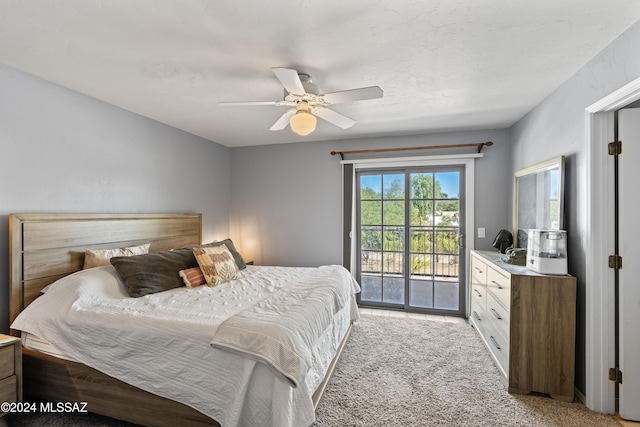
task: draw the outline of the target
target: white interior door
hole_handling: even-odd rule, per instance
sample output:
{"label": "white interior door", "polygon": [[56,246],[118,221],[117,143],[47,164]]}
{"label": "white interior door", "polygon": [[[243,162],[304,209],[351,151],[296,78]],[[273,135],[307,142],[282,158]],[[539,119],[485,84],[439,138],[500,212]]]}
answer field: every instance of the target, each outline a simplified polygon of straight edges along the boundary
{"label": "white interior door", "polygon": [[623,109],[618,112],[618,130],[619,138],[622,142],[622,153],[619,157],[619,219],[620,223],[619,242],[620,253],[623,263],[619,273],[619,299],[620,327],[619,363],[623,376],[619,389],[619,414],[624,419],[640,421],[640,251],[640,191],[638,187],[640,179],[640,109]]}

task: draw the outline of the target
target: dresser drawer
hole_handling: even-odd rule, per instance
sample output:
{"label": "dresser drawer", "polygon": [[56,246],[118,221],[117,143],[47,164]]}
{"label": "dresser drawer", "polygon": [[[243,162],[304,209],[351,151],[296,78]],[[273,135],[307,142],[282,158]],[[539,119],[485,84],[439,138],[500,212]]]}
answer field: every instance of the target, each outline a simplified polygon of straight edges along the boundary
{"label": "dresser drawer", "polygon": [[490,292],[494,294],[500,303],[501,302],[508,310],[510,306],[510,281],[509,277],[505,276],[492,268],[488,268],[487,275],[487,288]]}
{"label": "dresser drawer", "polygon": [[504,308],[502,304],[499,303],[494,295],[489,294],[486,300],[487,305],[485,317],[487,318],[487,322],[492,324],[496,333],[501,337],[503,342],[507,343],[509,342],[510,320],[510,312]]}
{"label": "dresser drawer", "polygon": [[482,298],[478,298],[474,295],[471,301],[471,311],[470,315],[475,324],[481,327],[483,322],[485,322],[486,318],[486,299],[484,292]]}
{"label": "dresser drawer", "polygon": [[503,371],[503,374],[508,377],[509,371],[509,341],[502,336],[496,328],[494,324],[490,322],[485,322],[485,338],[488,346],[491,352],[494,356]]}
{"label": "dresser drawer", "polygon": [[487,273],[488,267],[483,261],[473,255],[471,258],[471,284],[473,285],[477,284],[480,285],[485,286],[487,281]]}
{"label": "dresser drawer", "polygon": [[14,375],[0,381],[0,402],[14,402],[18,401],[17,396],[17,377]]}
{"label": "dresser drawer", "polygon": [[6,378],[15,374],[15,349],[13,345],[9,345],[4,347],[0,348],[0,379]]}
{"label": "dresser drawer", "polygon": [[486,301],[487,293],[486,289],[484,286],[477,284],[473,284],[472,287],[472,297],[471,295],[472,300],[482,301]]}

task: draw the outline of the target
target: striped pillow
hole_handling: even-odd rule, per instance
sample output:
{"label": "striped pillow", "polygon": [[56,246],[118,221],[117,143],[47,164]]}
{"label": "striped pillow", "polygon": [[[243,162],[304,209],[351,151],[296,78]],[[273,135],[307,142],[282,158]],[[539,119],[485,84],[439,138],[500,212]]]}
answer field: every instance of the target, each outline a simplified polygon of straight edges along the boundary
{"label": "striped pillow", "polygon": [[145,254],[149,254],[150,243],[141,245],[122,248],[104,249],[86,249],[83,269],[87,269],[102,266],[106,266],[110,265],[110,260],[112,257],[125,256],[131,256]]}
{"label": "striped pillow", "polygon": [[184,283],[187,288],[192,288],[203,285],[206,281],[201,269],[199,267],[190,268],[185,270],[180,270],[179,275],[183,280]]}

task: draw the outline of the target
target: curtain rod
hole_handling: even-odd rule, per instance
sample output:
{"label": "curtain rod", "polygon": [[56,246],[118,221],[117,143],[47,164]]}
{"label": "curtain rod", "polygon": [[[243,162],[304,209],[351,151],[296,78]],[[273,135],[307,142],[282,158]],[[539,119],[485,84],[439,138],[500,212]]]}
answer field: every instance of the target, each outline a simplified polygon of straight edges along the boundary
{"label": "curtain rod", "polygon": [[412,147],[394,148],[372,149],[355,150],[343,151],[333,151],[329,154],[334,155],[339,154],[344,161],[344,155],[347,154],[372,153],[382,152],[399,151],[419,150],[432,149],[454,148],[471,147],[476,147],[478,148],[477,152],[480,153],[482,149],[486,146],[488,147],[493,145],[493,141],[488,141],[480,143],[457,144],[449,145],[438,145],[430,146]]}

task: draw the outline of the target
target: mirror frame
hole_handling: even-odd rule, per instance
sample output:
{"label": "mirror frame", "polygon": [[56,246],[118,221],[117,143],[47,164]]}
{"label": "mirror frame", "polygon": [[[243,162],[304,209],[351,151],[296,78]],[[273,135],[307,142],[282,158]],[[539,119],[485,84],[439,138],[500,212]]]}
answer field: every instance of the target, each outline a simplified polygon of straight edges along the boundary
{"label": "mirror frame", "polygon": [[[518,195],[519,185],[519,179],[526,176],[540,174],[551,169],[558,168],[558,195],[559,199],[558,214],[558,230],[563,230],[564,222],[564,178],[565,160],[564,156],[559,156],[517,171],[514,176],[514,195],[513,218],[513,233],[514,247],[527,247],[521,246],[518,240],[518,222],[519,217],[518,213],[519,199]],[[535,205],[530,208],[536,209]]]}

